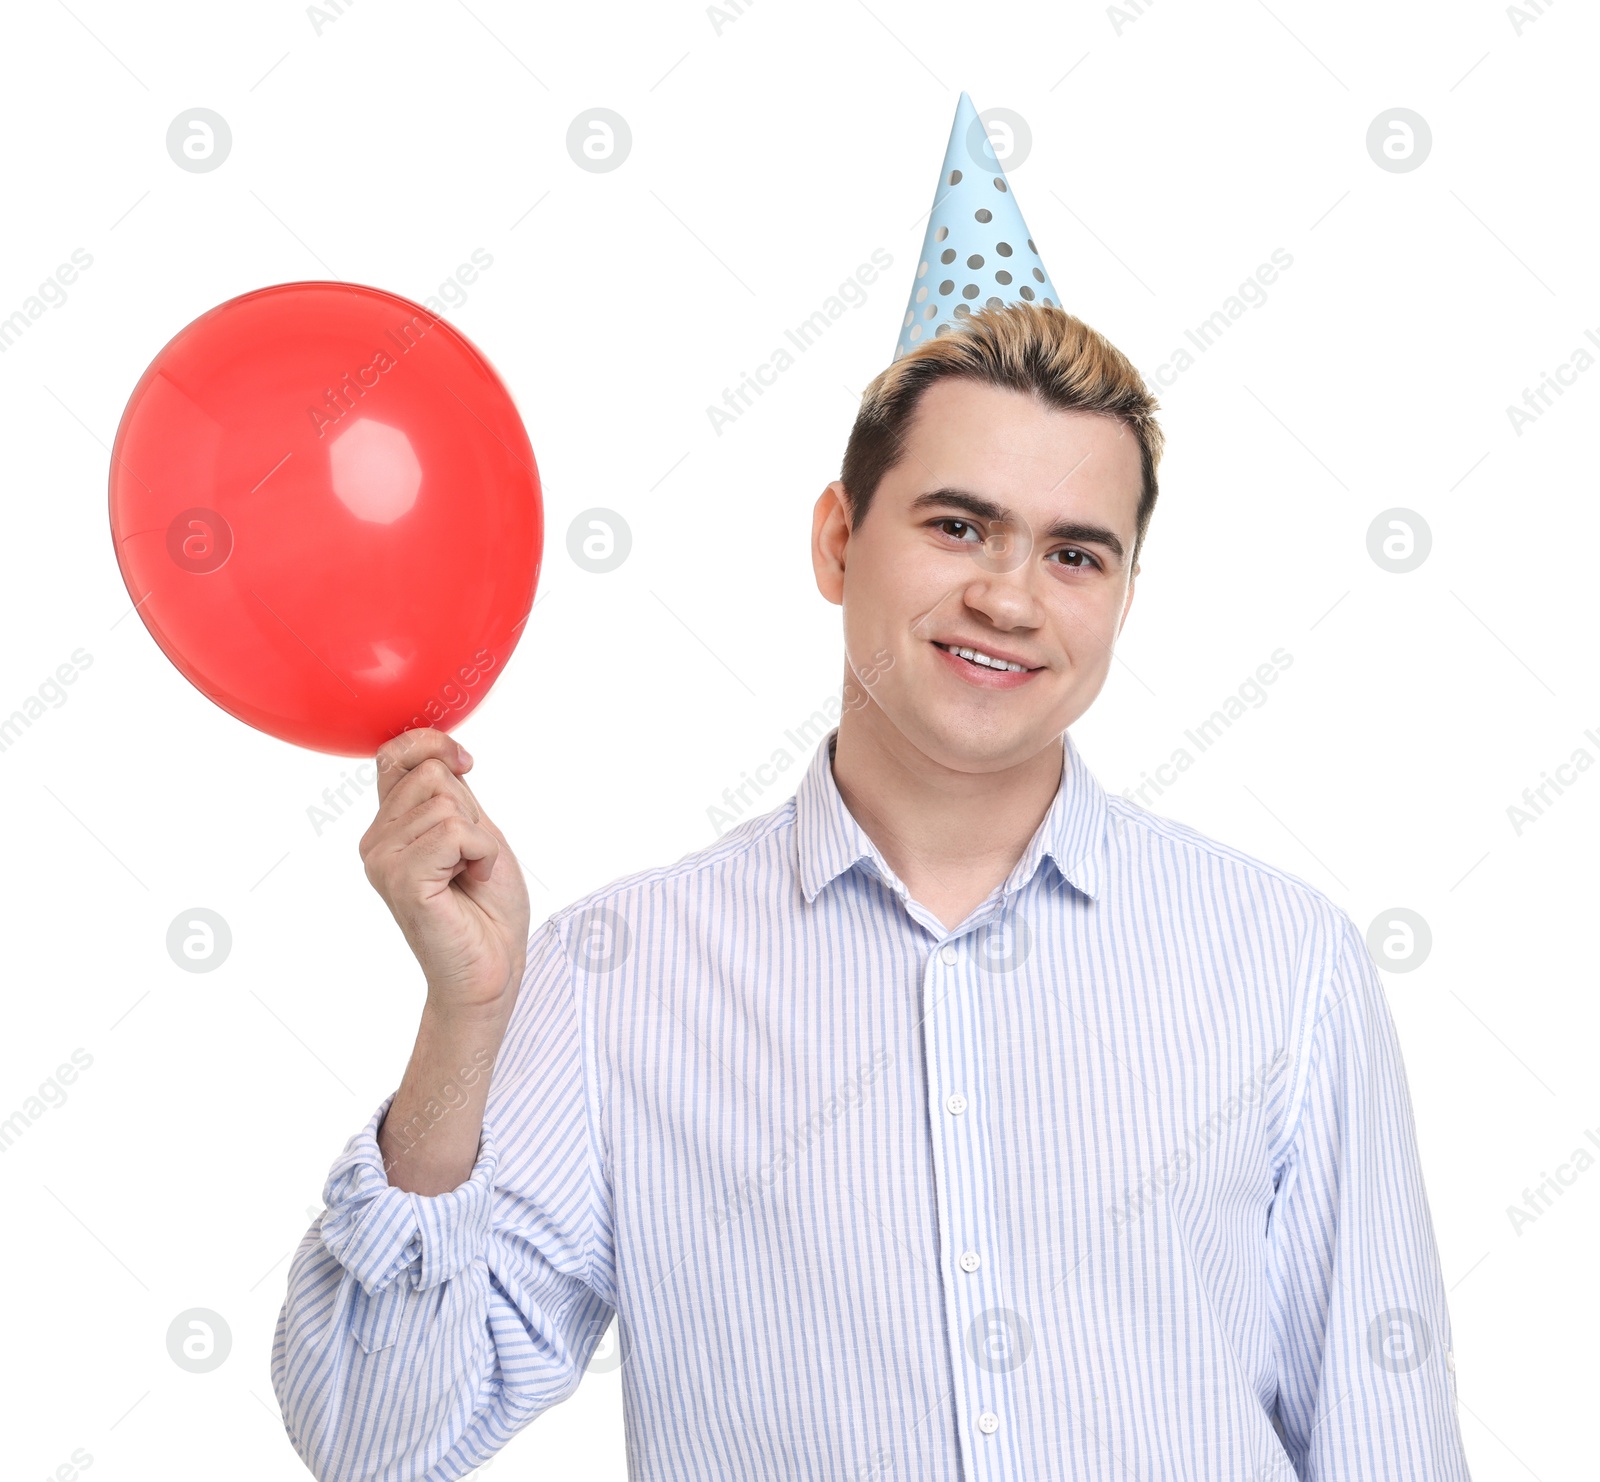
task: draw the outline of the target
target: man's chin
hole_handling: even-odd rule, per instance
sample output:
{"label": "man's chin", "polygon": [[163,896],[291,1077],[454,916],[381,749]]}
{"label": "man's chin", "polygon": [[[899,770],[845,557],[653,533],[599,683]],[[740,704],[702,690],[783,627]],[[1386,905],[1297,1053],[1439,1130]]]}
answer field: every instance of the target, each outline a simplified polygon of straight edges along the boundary
{"label": "man's chin", "polygon": [[1059,738],[1064,725],[1053,730],[1036,715],[1005,715],[996,706],[966,706],[916,707],[905,713],[882,712],[909,745],[938,765],[959,772],[994,772],[1024,762]]}

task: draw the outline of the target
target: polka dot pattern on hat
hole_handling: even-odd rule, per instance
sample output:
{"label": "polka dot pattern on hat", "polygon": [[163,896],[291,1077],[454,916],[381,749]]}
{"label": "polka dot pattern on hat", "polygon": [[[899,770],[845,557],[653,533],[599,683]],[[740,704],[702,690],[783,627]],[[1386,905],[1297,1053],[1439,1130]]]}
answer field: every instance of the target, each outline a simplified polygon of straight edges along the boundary
{"label": "polka dot pattern on hat", "polygon": [[[1021,302],[1053,306],[1059,301],[1009,182],[968,94],[962,93],[958,102],[896,350],[896,360],[919,341],[953,332],[957,320],[969,317],[974,310]],[[1025,273],[1017,259],[1023,242],[1029,259]],[[947,273],[936,279],[931,270],[937,264]]]}

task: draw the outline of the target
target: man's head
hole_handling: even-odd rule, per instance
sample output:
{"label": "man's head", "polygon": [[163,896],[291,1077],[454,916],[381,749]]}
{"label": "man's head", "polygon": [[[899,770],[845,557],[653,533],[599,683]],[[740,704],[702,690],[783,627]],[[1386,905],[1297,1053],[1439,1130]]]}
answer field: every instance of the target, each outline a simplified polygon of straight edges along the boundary
{"label": "man's head", "polygon": [[[1154,507],[1163,436],[1153,417],[1159,406],[1130,362],[1098,333],[1058,307],[1019,303],[966,315],[954,331],[926,341],[888,367],[866,389],[838,479],[824,490],[814,511],[813,560],[820,591],[844,609],[848,704],[872,725],[887,725],[936,762],[964,771],[995,771],[1035,756],[1085,711],[1103,686],[1115,640],[1132,600],[1138,555]],[[1005,678],[944,650],[951,643],[1022,662],[1030,674]]]}

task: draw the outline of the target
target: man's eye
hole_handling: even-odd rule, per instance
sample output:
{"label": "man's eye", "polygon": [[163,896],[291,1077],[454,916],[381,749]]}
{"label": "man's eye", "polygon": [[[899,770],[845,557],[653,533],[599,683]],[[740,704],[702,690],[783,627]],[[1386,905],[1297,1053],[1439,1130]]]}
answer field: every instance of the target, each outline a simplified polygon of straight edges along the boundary
{"label": "man's eye", "polygon": [[[959,518],[949,517],[935,522],[940,527],[957,526],[966,531],[971,531],[980,544],[983,538],[977,534],[976,527],[969,522]],[[963,534],[957,533],[954,538],[965,541],[967,537]]]}
{"label": "man's eye", "polygon": [[1064,548],[1052,554],[1063,556],[1081,558],[1081,564],[1077,561],[1063,562],[1074,569],[1083,569],[1083,564],[1094,566],[1098,565],[1094,558],[1084,551],[1078,548]]}

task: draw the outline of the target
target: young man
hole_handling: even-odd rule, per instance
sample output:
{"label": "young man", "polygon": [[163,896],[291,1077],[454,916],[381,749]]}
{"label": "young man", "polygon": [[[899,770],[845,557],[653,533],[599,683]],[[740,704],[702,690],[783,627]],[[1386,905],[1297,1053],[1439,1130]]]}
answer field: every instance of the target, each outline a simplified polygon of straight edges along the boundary
{"label": "young man", "polygon": [[820,592],[844,610],[845,706],[789,801],[672,864],[626,876],[556,913],[533,933],[517,861],[464,778],[472,759],[438,731],[408,731],[380,751],[380,806],[361,853],[426,973],[428,998],[405,1078],[333,1165],[322,1216],[294,1257],[273,1356],[273,1380],[294,1445],[321,1482],[459,1478],[574,1389],[616,1315],[630,1476],[641,1479],[912,1479],[1464,1482],[1449,1323],[1396,1037],[1372,959],[1347,915],[1307,883],[1102,790],[1068,733],[1099,692],[1130,605],[1162,447],[1151,396],[1126,358],[1053,303],[980,308],[909,349],[868,387],[843,465],[814,508],[812,558]]}

